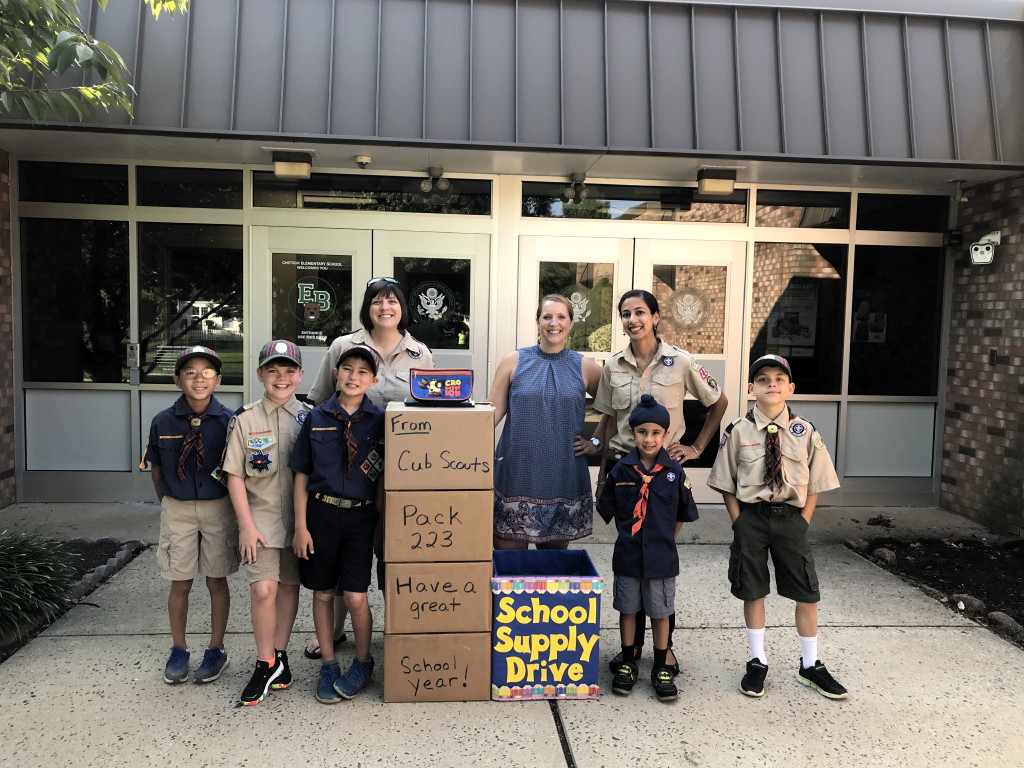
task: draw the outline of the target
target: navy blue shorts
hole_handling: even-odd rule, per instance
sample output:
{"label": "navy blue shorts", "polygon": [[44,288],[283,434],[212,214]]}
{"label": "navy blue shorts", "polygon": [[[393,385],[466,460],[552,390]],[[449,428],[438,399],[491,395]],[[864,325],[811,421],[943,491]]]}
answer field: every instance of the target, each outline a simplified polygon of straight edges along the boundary
{"label": "navy blue shorts", "polygon": [[374,533],[379,519],[379,512],[373,504],[361,507],[340,508],[316,499],[310,494],[307,504],[307,527],[312,538],[314,552],[306,560],[300,559],[300,582],[309,590],[366,593],[370,583],[373,552]]}

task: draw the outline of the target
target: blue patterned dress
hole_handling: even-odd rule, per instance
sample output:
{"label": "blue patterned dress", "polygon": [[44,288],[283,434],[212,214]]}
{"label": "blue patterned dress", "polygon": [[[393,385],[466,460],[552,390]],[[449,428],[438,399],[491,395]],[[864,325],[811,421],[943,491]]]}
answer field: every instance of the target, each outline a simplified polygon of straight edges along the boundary
{"label": "blue patterned dress", "polygon": [[494,532],[498,538],[538,543],[574,540],[592,534],[593,501],[590,476],[586,458],[573,456],[574,436],[581,433],[585,417],[586,389],[581,369],[582,355],[567,348],[555,354],[542,352],[538,346],[520,348],[517,365],[511,379],[504,428],[496,450]]}

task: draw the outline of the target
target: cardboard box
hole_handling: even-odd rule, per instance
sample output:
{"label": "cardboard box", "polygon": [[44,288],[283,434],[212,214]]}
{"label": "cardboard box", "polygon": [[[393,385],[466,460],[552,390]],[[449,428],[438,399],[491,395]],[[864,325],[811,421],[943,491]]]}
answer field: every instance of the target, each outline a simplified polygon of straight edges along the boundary
{"label": "cardboard box", "polygon": [[386,493],[386,516],[384,530],[384,550],[386,562],[424,562],[485,561],[490,559],[493,547],[493,492],[487,491],[393,491]]}
{"label": "cardboard box", "polygon": [[492,680],[491,698],[500,702],[545,699],[595,699],[600,697],[600,600],[604,584],[585,550],[511,550],[493,552],[494,570],[491,585],[493,596]]}
{"label": "cardboard box", "polygon": [[475,701],[487,700],[490,696],[490,633],[384,635],[384,702]]}
{"label": "cardboard box", "polygon": [[385,416],[385,490],[484,490],[493,488],[494,456],[493,406],[487,405],[468,407],[422,407],[393,402],[388,404]]}
{"label": "cardboard box", "polygon": [[455,563],[387,563],[386,571],[385,633],[393,634],[489,632],[491,627],[490,618],[491,601],[490,586],[491,562],[459,562]]}

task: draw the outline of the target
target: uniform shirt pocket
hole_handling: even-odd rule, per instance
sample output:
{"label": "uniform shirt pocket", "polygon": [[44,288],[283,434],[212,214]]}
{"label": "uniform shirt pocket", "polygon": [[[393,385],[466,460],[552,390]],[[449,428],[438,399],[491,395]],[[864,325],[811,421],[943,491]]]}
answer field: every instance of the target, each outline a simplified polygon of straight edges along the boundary
{"label": "uniform shirt pocket", "polygon": [[261,449],[246,447],[244,458],[245,476],[254,478],[268,477],[277,473],[279,465],[279,447],[276,442]]}
{"label": "uniform shirt pocket", "polygon": [[632,409],[632,377],[624,374],[617,376],[613,376],[609,379],[609,383],[611,391],[611,402],[612,408],[616,411],[623,411]]}
{"label": "uniform shirt pocket", "polygon": [[736,484],[737,488],[759,486],[763,484],[765,467],[764,456],[764,448],[761,444],[757,446],[740,448],[737,463],[737,473]]}
{"label": "uniform shirt pocket", "polygon": [[685,397],[685,385],[676,366],[667,366],[662,363],[658,365],[656,369],[651,376],[651,393],[658,402],[667,407],[677,407]]}
{"label": "uniform shirt pocket", "polygon": [[781,451],[784,474],[787,481],[794,486],[807,486],[809,482],[809,463],[807,459],[806,451],[802,451],[797,447],[783,446]]}

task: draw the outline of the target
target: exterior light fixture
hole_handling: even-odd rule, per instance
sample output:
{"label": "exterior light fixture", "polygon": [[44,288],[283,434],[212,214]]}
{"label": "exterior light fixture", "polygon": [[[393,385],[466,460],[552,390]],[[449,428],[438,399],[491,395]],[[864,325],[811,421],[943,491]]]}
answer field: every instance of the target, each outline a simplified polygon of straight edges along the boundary
{"label": "exterior light fixture", "polygon": [[420,191],[424,194],[429,194],[433,191],[440,193],[445,193],[449,192],[451,188],[451,181],[443,177],[443,167],[430,167],[427,172],[429,177],[424,179],[419,184]]}
{"label": "exterior light fixture", "polygon": [[312,166],[312,153],[304,151],[272,151],[272,157],[275,177],[284,180],[305,180],[310,178]]}
{"label": "exterior light fixture", "polygon": [[590,197],[590,191],[585,182],[585,174],[580,173],[571,175],[570,182],[563,188],[562,197],[565,202],[580,202]]}
{"label": "exterior light fixture", "polygon": [[737,176],[736,171],[731,169],[711,168],[700,168],[697,175],[697,185],[698,191],[701,195],[720,196],[732,194]]}

